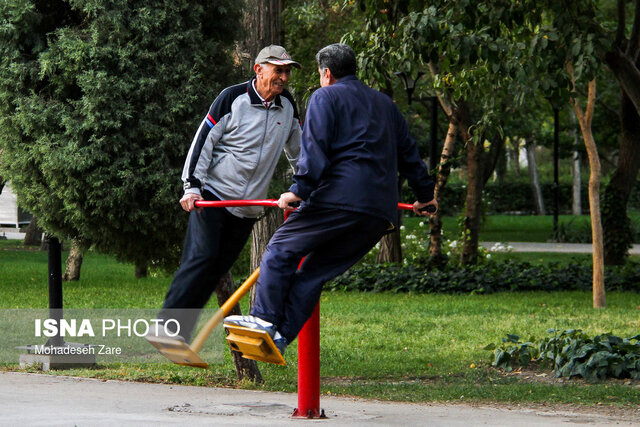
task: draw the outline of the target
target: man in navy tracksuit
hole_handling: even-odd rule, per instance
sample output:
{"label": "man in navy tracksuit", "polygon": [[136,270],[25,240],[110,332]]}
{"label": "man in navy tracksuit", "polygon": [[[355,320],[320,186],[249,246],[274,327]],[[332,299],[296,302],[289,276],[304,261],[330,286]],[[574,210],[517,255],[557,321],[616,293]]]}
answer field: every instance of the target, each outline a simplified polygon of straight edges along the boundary
{"label": "man in navy tracksuit", "polygon": [[[367,253],[383,235],[398,225],[398,171],[407,179],[417,197],[413,210],[419,215],[427,215],[418,209],[437,204],[433,197],[434,183],[420,157],[415,143],[409,135],[406,121],[389,97],[366,86],[355,77],[356,67],[355,53],[348,45],[334,44],[321,49],[316,56],[319,68],[321,88],[314,93],[309,102],[294,183],[287,193],[282,194],[278,203],[281,208],[291,210],[290,203],[302,200],[301,205],[274,234],[262,258],[254,305],[250,316],[228,316],[224,323],[266,330],[270,333],[281,353],[297,335],[318,303],[323,284],[345,271]],[[299,270],[298,264],[306,257]]]}

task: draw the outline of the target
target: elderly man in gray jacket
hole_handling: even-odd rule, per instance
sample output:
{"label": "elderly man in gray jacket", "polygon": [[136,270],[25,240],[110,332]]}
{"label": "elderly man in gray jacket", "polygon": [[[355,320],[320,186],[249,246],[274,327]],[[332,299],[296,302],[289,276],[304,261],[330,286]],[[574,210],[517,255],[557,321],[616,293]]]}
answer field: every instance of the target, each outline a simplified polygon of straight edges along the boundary
{"label": "elderly man in gray jacket", "polygon": [[196,209],[194,203],[199,200],[264,199],[277,163],[283,149],[295,172],[300,147],[301,127],[295,102],[285,87],[289,80],[292,67],[300,67],[281,46],[272,45],[263,49],[256,58],[254,68],[256,76],[249,81],[224,89],[214,101],[208,113],[199,126],[186,158],[182,176],[185,192],[179,204],[190,214],[181,263],[166,296],[160,317],[177,319],[180,324],[179,334],[189,341],[199,310],[207,303],[219,280],[232,266],[249,236],[256,218],[261,212],[261,207],[245,207],[221,209]]}

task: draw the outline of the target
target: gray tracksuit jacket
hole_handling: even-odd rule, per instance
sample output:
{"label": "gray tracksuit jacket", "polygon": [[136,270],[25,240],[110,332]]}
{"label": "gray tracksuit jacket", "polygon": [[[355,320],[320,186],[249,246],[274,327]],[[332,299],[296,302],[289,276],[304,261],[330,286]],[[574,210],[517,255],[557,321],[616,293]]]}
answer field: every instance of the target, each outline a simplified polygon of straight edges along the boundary
{"label": "gray tracksuit jacket", "polygon": [[[283,149],[295,173],[300,148],[301,126],[295,102],[288,91],[276,96],[267,107],[257,94],[252,84],[253,80],[226,88],[214,101],[194,137],[184,165],[182,177],[185,193],[193,193],[200,194],[203,189],[210,191],[222,200],[243,199],[265,199],[277,163]],[[262,213],[262,207],[241,207],[227,209],[237,217],[254,218]]]}

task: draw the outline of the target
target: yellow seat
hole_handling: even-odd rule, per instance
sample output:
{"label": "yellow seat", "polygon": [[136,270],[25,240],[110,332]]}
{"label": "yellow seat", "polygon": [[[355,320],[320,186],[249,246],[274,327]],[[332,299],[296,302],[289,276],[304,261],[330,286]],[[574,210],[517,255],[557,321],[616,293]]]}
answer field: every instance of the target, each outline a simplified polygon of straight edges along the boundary
{"label": "yellow seat", "polygon": [[239,352],[244,358],[281,365],[287,364],[275,345],[271,337],[266,331],[237,326],[236,325],[224,324],[227,335],[226,339],[229,344],[232,351]]}

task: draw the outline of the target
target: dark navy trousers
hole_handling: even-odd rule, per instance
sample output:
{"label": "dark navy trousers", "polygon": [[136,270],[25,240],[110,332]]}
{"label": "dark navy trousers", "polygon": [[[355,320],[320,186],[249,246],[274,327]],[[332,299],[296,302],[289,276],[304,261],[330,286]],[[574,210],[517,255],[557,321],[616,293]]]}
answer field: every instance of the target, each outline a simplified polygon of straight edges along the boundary
{"label": "dark navy trousers", "polygon": [[[176,319],[180,324],[180,334],[188,341],[195,325],[200,309],[206,304],[215,290],[220,279],[233,265],[250,235],[255,219],[235,217],[224,208],[205,208],[200,212],[193,210],[190,214],[180,266],[167,293],[160,317],[166,319]],[[218,200],[212,193],[205,191],[202,196],[207,200]]]}
{"label": "dark navy trousers", "polygon": [[[365,214],[335,209],[303,206],[291,214],[272,237],[264,253],[260,267],[260,276],[256,285],[256,296],[251,314],[276,325],[277,329],[289,342],[293,341],[312,313],[319,300],[323,284],[344,272],[366,254],[388,230],[390,223],[384,219]],[[306,257],[299,269],[300,260]]]}

